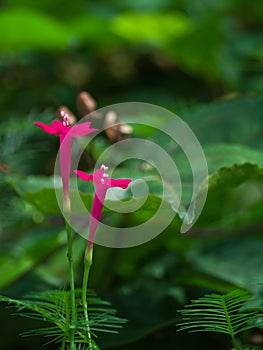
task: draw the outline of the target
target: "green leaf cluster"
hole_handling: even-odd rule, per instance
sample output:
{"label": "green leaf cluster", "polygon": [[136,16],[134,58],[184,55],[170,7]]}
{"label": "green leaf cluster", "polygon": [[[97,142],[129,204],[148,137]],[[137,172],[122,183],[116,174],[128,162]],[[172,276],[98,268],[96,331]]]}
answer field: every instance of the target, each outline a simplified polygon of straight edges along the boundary
{"label": "green leaf cluster", "polygon": [[250,293],[244,290],[235,290],[224,295],[214,294],[206,295],[197,299],[192,301],[191,305],[186,305],[184,309],[180,311],[183,318],[183,322],[178,324],[180,331],[186,330],[192,332],[201,332],[199,331],[222,333],[227,334],[231,337],[235,350],[243,349],[236,339],[236,335],[249,329],[262,326],[263,322],[262,318],[263,314],[262,311],[255,309],[248,309],[244,307],[251,297]]}
{"label": "green leaf cluster", "polygon": [[20,300],[2,296],[0,296],[0,301],[15,307],[18,312],[18,315],[38,320],[48,324],[38,329],[32,330],[24,333],[25,336],[37,335],[41,335],[49,339],[47,344],[54,342],[62,344],[63,350],[69,341],[71,331],[74,331],[76,344],[84,344],[88,343],[87,334],[87,327],[89,326],[93,334],[98,332],[115,333],[119,330],[126,321],[116,316],[116,311],[110,307],[109,303],[102,300],[95,295],[93,291],[89,290],[87,297],[89,312],[89,324],[84,320],[82,303],[81,302],[81,290],[77,290],[76,293],[77,320],[74,324],[70,321],[72,312],[70,308],[70,292],[61,290],[62,291],[48,291],[31,293]]}

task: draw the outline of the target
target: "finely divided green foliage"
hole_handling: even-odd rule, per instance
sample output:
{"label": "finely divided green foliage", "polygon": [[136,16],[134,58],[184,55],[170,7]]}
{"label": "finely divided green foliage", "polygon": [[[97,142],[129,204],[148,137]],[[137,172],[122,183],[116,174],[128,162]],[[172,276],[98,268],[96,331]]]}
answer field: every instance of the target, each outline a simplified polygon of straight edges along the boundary
{"label": "finely divided green foliage", "polygon": [[263,324],[262,320],[263,312],[254,308],[252,309],[245,309],[244,307],[246,303],[251,297],[251,293],[245,290],[237,289],[223,295],[215,294],[206,295],[195,300],[192,300],[191,304],[186,305],[184,309],[179,311],[183,317],[183,321],[179,325],[179,331],[186,330],[190,332],[202,332],[200,331],[222,333],[230,335],[234,346],[238,349],[240,348],[237,344],[235,337],[238,334],[247,330]]}
{"label": "finely divided green foliage", "polygon": [[[74,332],[75,338],[75,342],[81,345],[87,343],[87,327],[83,315],[83,309],[81,301],[81,290],[76,290],[77,321],[73,324],[71,321],[72,310],[70,308],[70,292],[62,290],[60,291],[50,291],[30,293],[24,299],[18,300],[3,296],[0,296],[0,301],[15,307],[18,312],[18,315],[42,321],[47,322],[47,326],[24,333],[25,336],[38,335],[42,335],[49,339],[47,343],[62,343],[62,349],[69,340],[70,333]],[[110,303],[102,300],[90,289],[88,293],[89,326],[94,338],[96,332],[117,333],[118,331],[127,320],[120,318],[115,315],[116,311],[110,307]],[[94,349],[96,349],[96,345],[94,341]]]}

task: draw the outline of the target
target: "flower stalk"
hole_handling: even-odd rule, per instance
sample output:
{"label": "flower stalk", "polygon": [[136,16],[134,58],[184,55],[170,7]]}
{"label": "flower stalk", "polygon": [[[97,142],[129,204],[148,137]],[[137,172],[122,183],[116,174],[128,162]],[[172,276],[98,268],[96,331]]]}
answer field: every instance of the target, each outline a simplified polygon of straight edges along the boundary
{"label": "flower stalk", "polygon": [[72,230],[70,225],[67,221],[66,223],[67,241],[68,250],[67,255],[69,267],[69,277],[70,287],[71,315],[71,320],[70,324],[71,326],[69,331],[70,349],[71,350],[75,350],[74,331],[74,325],[76,324],[77,318],[76,310],[75,289],[74,268],[73,253]]}
{"label": "flower stalk", "polygon": [[[60,147],[59,151],[60,159],[60,167],[63,189],[63,209],[65,217],[65,221],[67,238],[67,254],[69,270],[70,298],[70,308],[71,312],[69,316],[69,332],[68,336],[70,345],[69,350],[76,350],[75,341],[75,327],[77,323],[76,295],[75,290],[75,286],[74,269],[72,228],[70,223],[71,219],[71,207],[69,193],[69,183],[71,167],[71,161],[72,139],[74,137],[84,136],[98,130],[90,128],[90,122],[86,122],[78,125],[70,126],[70,117],[63,107],[60,111],[60,116],[63,121],[55,120],[49,125],[39,122],[35,122],[35,125],[39,127],[47,133],[56,135],[60,137]],[[90,266],[86,275],[86,279],[88,277]],[[65,341],[63,341],[63,347],[65,347]],[[91,337],[89,331],[90,341],[91,345]]]}
{"label": "flower stalk", "polygon": [[124,189],[128,187],[128,186],[131,181],[130,179],[119,179],[121,180],[110,179],[106,172],[109,168],[102,164],[101,168],[90,175],[82,171],[78,170],[73,171],[83,180],[92,181],[95,185],[96,189],[92,205],[89,230],[87,247],[85,252],[84,265],[84,269],[82,289],[82,300],[84,312],[84,317],[87,329],[87,335],[89,347],[88,349],[94,349],[92,340],[91,335],[89,319],[88,311],[87,294],[87,288],[90,270],[92,264],[93,250],[93,246],[96,232],[102,212],[107,190],[112,187],[120,187]]}
{"label": "flower stalk", "polygon": [[88,281],[89,277],[90,269],[92,265],[93,251],[93,243],[89,244],[88,245],[85,253],[84,264],[83,282],[82,287],[82,301],[84,313],[84,317],[86,325],[87,337],[89,349],[93,349],[92,339],[91,334],[89,318],[88,311],[87,292],[88,286]]}
{"label": "flower stalk", "polygon": [[71,312],[69,326],[70,324],[69,331],[70,350],[76,350],[75,346],[74,335],[75,337],[74,326],[77,322],[76,303],[75,288],[74,267],[73,252],[73,248],[72,229],[70,224],[71,214],[71,207],[70,200],[69,196],[64,194],[63,201],[63,208],[65,215],[65,222],[67,238],[67,255],[69,270],[70,297],[70,308]]}

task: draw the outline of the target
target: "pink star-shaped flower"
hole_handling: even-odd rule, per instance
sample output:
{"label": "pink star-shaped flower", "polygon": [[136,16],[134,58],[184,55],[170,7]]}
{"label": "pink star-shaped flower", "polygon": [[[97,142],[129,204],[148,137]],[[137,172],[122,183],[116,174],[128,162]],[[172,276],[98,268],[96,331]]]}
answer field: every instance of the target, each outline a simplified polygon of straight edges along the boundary
{"label": "pink star-shaped flower", "polygon": [[89,175],[85,172],[80,170],[76,170],[74,171],[80,179],[87,181],[91,181],[95,184],[96,188],[95,194],[92,206],[91,212],[89,234],[89,244],[91,245],[93,244],[96,231],[100,219],[107,190],[112,187],[120,187],[126,189],[132,180],[128,179],[113,179],[109,178],[105,171],[109,168],[104,165],[102,165],[100,169]]}
{"label": "pink star-shaped flower", "polygon": [[56,135],[60,137],[60,163],[61,173],[63,185],[64,196],[68,197],[71,160],[72,138],[77,137],[85,136],[98,130],[90,127],[90,122],[83,123],[72,126],[69,125],[69,118],[65,111],[62,115],[63,121],[56,120],[52,121],[51,125],[48,125],[41,122],[35,122],[34,124],[39,127],[47,133]]}

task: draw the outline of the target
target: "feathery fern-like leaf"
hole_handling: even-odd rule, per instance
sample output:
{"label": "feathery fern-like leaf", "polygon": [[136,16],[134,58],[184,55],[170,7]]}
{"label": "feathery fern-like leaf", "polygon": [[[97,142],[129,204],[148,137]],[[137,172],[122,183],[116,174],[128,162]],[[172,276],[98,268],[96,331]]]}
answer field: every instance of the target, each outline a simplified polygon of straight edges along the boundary
{"label": "feathery fern-like leaf", "polygon": [[87,344],[87,327],[88,325],[93,335],[97,332],[117,333],[118,331],[127,320],[116,317],[116,311],[110,307],[110,303],[104,301],[97,297],[93,291],[89,290],[87,299],[88,303],[89,319],[89,324],[87,325],[83,316],[83,310],[81,298],[81,290],[76,290],[77,320],[75,324],[71,324],[71,314],[69,298],[71,294],[67,291],[52,291],[33,293],[29,294],[22,300],[18,300],[10,298],[4,296],[0,296],[0,302],[4,302],[15,307],[19,315],[47,322],[49,326],[22,333],[26,336],[33,335],[41,335],[51,339],[47,343],[53,343],[68,342],[70,330],[74,329],[75,335],[75,342],[79,344],[79,348],[83,350],[83,345]]}
{"label": "feathery fern-like leaf", "polygon": [[186,330],[190,332],[199,332],[204,331],[222,333],[230,335],[235,349],[241,349],[236,339],[236,335],[246,330],[257,327],[259,324],[263,325],[263,314],[261,310],[253,309],[245,309],[244,306],[247,301],[251,298],[251,293],[245,290],[237,289],[224,295],[214,294],[206,295],[196,300],[192,300],[191,304],[186,305],[184,309],[179,311],[182,314],[183,320],[179,325],[178,331]]}

